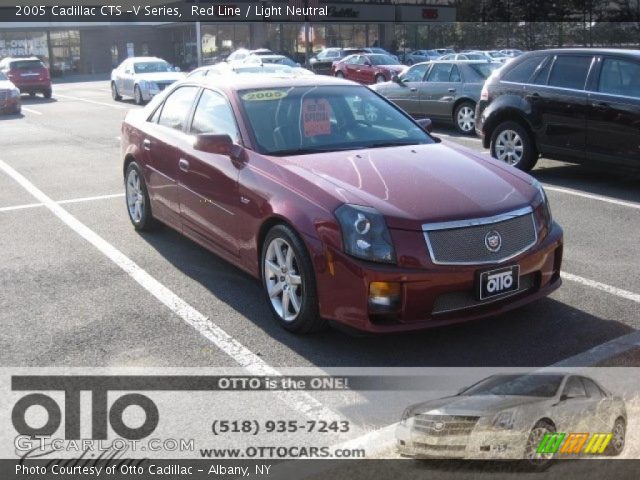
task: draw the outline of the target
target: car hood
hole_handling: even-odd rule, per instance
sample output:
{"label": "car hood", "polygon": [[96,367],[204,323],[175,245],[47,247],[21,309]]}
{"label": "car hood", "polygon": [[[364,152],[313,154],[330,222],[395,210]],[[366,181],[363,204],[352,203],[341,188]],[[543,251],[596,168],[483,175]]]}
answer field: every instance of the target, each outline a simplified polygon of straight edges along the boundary
{"label": "car hood", "polygon": [[407,68],[403,65],[380,65],[379,68],[394,72],[399,73],[406,69]]}
{"label": "car hood", "polygon": [[0,90],[11,90],[17,87],[10,81],[6,80],[0,80]]}
{"label": "car hood", "polygon": [[531,185],[530,177],[508,166],[499,164],[488,157],[475,155],[471,151],[443,143],[435,144],[354,150],[276,158],[285,167],[317,184],[318,177],[324,180],[324,188],[333,193],[335,197],[345,202],[374,207],[385,216],[389,227],[408,230],[420,230],[423,223],[486,217],[510,211],[529,205],[536,195],[536,191]]}
{"label": "car hood", "polygon": [[504,410],[523,406],[540,402],[544,402],[549,399],[542,397],[516,396],[477,395],[479,396],[454,396],[425,402],[411,407],[413,415],[421,414],[438,415],[455,415],[476,416],[480,417],[494,414]]}
{"label": "car hood", "polygon": [[135,74],[136,79],[150,81],[154,82],[163,81],[175,81],[183,79],[186,75],[182,72],[150,72],[152,73]]}

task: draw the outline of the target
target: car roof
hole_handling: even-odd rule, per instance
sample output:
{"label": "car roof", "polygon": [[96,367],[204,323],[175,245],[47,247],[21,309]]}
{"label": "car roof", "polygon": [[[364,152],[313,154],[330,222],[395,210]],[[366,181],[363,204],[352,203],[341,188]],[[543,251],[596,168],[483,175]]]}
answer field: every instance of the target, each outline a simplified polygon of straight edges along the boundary
{"label": "car roof", "polygon": [[248,75],[244,76],[224,75],[213,77],[203,77],[189,78],[180,82],[183,83],[198,84],[202,86],[214,86],[229,92],[248,89],[261,88],[282,88],[316,86],[361,86],[360,84],[347,80],[329,76],[295,76],[288,74],[279,75]]}
{"label": "car roof", "polygon": [[576,53],[596,55],[601,54],[625,54],[636,57],[640,57],[640,50],[636,49],[626,49],[604,48],[559,48],[555,49],[537,50],[525,53],[537,54]]}
{"label": "car roof", "polygon": [[499,65],[499,62],[491,62],[487,60],[475,60],[453,59],[447,59],[441,60],[436,60],[428,61],[416,63],[412,66],[421,65],[446,64],[452,64],[475,65],[486,65],[490,64]]}
{"label": "car roof", "polygon": [[131,57],[125,60],[125,61],[136,62],[140,62],[159,61],[166,62],[166,61],[160,58],[156,57],[144,56],[140,56],[142,57]]}

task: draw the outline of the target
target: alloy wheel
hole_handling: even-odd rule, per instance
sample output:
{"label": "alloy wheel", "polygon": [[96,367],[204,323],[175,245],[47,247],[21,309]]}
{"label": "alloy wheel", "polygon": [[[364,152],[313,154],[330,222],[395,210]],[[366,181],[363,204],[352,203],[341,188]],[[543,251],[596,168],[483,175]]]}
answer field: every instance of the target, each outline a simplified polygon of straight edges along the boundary
{"label": "alloy wheel", "polygon": [[516,165],[523,159],[524,147],[522,139],[516,131],[512,130],[503,130],[497,137],[495,143],[495,152],[498,160],[502,161],[510,165]]}
{"label": "alloy wheel", "polygon": [[475,113],[474,109],[466,105],[458,110],[457,117],[457,122],[458,126],[462,131],[466,133],[470,132],[474,129],[475,125]]}
{"label": "alloy wheel", "polygon": [[141,185],[141,180],[136,169],[131,169],[127,177],[126,188],[127,203],[129,215],[134,223],[139,223],[143,220],[145,205],[145,199],[144,192]]}
{"label": "alloy wheel", "polygon": [[269,242],[264,260],[264,275],[267,292],[272,305],[279,317],[286,322],[293,322],[298,316],[302,307],[304,288],[296,256],[292,247],[285,239],[278,237]]}
{"label": "alloy wheel", "polygon": [[624,448],[625,442],[625,425],[623,421],[618,420],[615,423],[613,430],[611,439],[610,444],[616,454],[621,453]]}
{"label": "alloy wheel", "polygon": [[534,427],[529,436],[525,448],[524,459],[534,466],[541,466],[547,464],[553,457],[552,453],[545,454],[536,452],[545,434],[552,433],[551,429],[545,426],[539,426]]}

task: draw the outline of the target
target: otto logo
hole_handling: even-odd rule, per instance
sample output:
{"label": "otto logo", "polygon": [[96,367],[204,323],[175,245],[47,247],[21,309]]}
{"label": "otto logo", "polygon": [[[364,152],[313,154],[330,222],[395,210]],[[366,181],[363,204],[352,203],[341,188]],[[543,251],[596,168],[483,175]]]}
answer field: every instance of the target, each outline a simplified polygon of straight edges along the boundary
{"label": "otto logo", "polygon": [[[92,440],[107,440],[107,422],[116,434],[127,440],[140,440],[150,435],[157,427],[159,420],[158,408],[149,397],[136,393],[125,394],[116,399],[108,409],[107,394],[110,390],[141,390],[127,384],[127,377],[71,377],[41,376],[28,377],[14,376],[12,380],[12,390],[53,391],[65,391],[64,420],[64,433],[67,440],[80,440],[81,419],[80,391],[90,391],[92,400]],[[12,422],[15,429],[19,434],[31,437],[42,437],[53,436],[61,426],[63,419],[60,405],[50,396],[40,393],[32,393],[24,396],[17,401],[12,410]],[[123,419],[123,413],[129,406],[137,406],[145,412],[145,419],[143,424],[135,428],[126,425]],[[47,414],[47,422],[42,426],[31,426],[27,420],[27,410],[34,406],[43,407]]]}
{"label": "otto logo", "polygon": [[511,288],[513,284],[513,275],[511,271],[505,271],[507,272],[498,273],[487,276],[487,282],[486,289],[488,293],[492,293],[497,292]]}
{"label": "otto logo", "polygon": [[495,230],[488,232],[485,236],[485,245],[488,250],[495,253],[499,251],[502,245],[502,240],[501,235],[496,231]]}
{"label": "otto logo", "polygon": [[438,18],[439,17],[439,13],[437,8],[425,8],[423,9],[422,10],[422,18],[425,19],[434,20]]}

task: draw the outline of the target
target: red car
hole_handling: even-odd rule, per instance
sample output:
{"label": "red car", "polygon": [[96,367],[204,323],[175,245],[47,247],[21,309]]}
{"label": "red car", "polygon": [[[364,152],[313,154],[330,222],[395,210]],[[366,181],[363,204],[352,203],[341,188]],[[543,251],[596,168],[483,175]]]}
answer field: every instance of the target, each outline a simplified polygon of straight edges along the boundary
{"label": "red car", "polygon": [[11,82],[7,78],[4,74],[0,72],[0,113],[13,113],[17,114],[21,112],[20,90]]}
{"label": "red car", "polygon": [[36,93],[40,93],[46,98],[51,98],[52,94],[52,85],[49,70],[43,62],[36,57],[22,58],[13,58],[9,57],[0,61],[0,72],[4,73],[20,90],[22,94],[27,93],[34,97]]}
{"label": "red car", "polygon": [[398,74],[407,68],[394,58],[389,55],[381,54],[371,54],[361,53],[352,55],[333,63],[331,69],[331,74],[337,77],[352,80],[364,84],[370,84],[386,82],[391,80],[393,76]]}
{"label": "red car", "polygon": [[[505,164],[454,145],[439,142],[407,114],[365,86],[329,77],[265,78],[233,76],[211,80],[194,78],[177,83],[154,99],[145,109],[129,112],[122,126],[122,156],[128,214],[136,230],[147,230],[161,221],[262,281],[265,296],[276,319],[288,330],[302,333],[321,329],[329,321],[371,333],[420,329],[494,315],[541,298],[559,287],[564,234],[552,219],[544,190],[534,178]],[[374,120],[365,119],[364,111],[375,111]]]}

